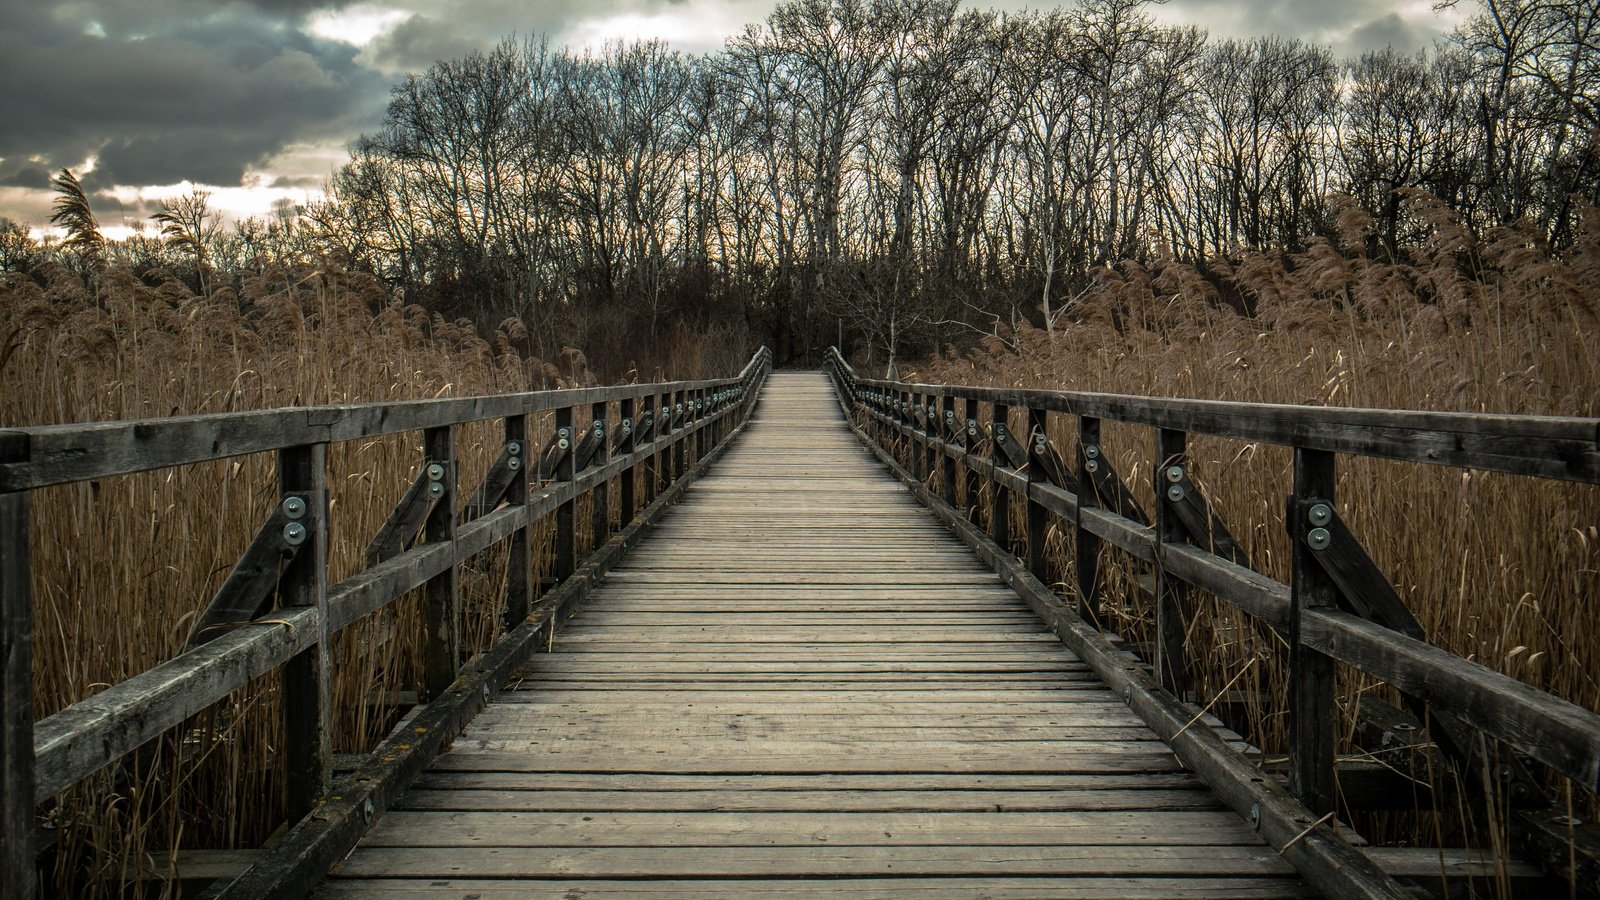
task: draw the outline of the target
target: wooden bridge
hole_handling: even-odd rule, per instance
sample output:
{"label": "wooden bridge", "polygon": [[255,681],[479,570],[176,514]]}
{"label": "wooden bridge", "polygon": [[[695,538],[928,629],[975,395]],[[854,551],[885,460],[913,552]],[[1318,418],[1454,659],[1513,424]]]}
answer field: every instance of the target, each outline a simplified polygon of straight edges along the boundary
{"label": "wooden bridge", "polygon": [[[61,790],[126,756],[257,676],[282,671],[290,823],[271,849],[230,855],[201,895],[351,897],[902,895],[1016,897],[1405,897],[1449,874],[1510,877],[1538,890],[1596,896],[1596,837],[1542,795],[1540,769],[1594,792],[1600,782],[1600,716],[1433,647],[1333,510],[1334,455],[1350,453],[1600,483],[1600,424],[1594,420],[1355,411],[901,384],[861,379],[835,354],[826,373],[769,373],[765,351],[734,379],[365,407],[342,407],[0,432],[0,598],[4,605],[4,869],[29,874],[42,847],[34,818]],[[148,672],[35,723],[29,691],[28,492],[44,485],[275,450],[284,500],[202,618],[233,627]],[[1419,740],[1424,723],[1447,761],[1460,755],[1464,796],[1483,751],[1503,749],[1497,778],[1522,790],[1511,820],[1527,866],[1457,850],[1370,848],[1337,817],[1336,778],[1350,792],[1373,772],[1334,757],[1332,695],[1337,660],[1393,684],[1426,719],[1395,710],[1383,740]],[[1200,587],[1278,630],[1290,647],[1292,748],[1281,780],[1240,737],[1188,701],[1183,682],[1185,585]],[[419,587],[424,592],[426,670],[417,705],[380,746],[336,768],[329,736],[327,636]],[[1280,585],[1252,570],[1189,476],[1184,439],[1189,432],[1291,445],[1297,456],[1289,526],[1296,539],[1293,583]],[[338,585],[326,583],[326,444],[412,430],[424,432],[416,484],[370,547],[368,569]],[[1146,661],[1095,622],[1103,544],[1150,563],[1157,638]],[[481,654],[460,650],[457,567],[502,541],[512,557],[503,635]],[[1155,429],[1157,508],[1142,511],[1100,448],[1102,419]],[[506,447],[468,503],[457,501],[454,427],[504,418]],[[1053,593],[1043,551],[1050,528],[1069,530],[1077,557],[1075,597]],[[554,522],[553,588],[539,597],[532,526]],[[1076,417],[1077,445],[1065,455],[1052,443],[1049,415]],[[0,895],[32,898],[35,885],[13,877]],[[577,521],[581,496],[595,496],[591,522]],[[578,534],[588,529],[595,549],[580,561]]]}

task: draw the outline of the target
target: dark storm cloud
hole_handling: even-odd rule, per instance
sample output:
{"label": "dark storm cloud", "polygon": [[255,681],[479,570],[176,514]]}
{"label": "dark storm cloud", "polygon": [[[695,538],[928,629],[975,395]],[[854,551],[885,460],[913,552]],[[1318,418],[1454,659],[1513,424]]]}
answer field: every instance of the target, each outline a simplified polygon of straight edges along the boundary
{"label": "dark storm cloud", "polygon": [[362,52],[360,59],[381,70],[388,72],[416,72],[426,70],[438,60],[457,58],[492,46],[493,39],[487,36],[474,37],[460,33],[445,23],[419,13],[412,15],[389,32],[381,36]]}
{"label": "dark storm cloud", "polygon": [[[98,181],[136,185],[196,181],[225,185],[237,184],[246,170],[292,142],[346,136],[380,114],[387,79],[355,62],[356,49],[344,44],[321,40],[288,25],[281,12],[331,4],[274,2],[220,7],[177,0],[148,2],[143,17],[131,16],[127,3],[62,3],[47,13],[31,3],[0,0],[0,86],[0,158],[0,183],[33,180],[33,168],[79,167],[88,156],[99,156]],[[271,16],[258,7],[281,11]]]}

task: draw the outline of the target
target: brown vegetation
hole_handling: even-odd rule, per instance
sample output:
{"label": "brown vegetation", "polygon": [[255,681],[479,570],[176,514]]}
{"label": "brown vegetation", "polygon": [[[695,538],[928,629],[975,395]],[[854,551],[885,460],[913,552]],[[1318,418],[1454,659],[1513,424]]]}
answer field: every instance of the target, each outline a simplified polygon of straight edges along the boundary
{"label": "brown vegetation", "polygon": [[[1316,241],[1300,254],[1257,252],[1211,263],[1211,275],[1173,261],[1147,268],[1130,263],[1102,271],[1093,287],[1066,310],[1054,333],[1031,329],[992,337],[964,357],[952,351],[907,373],[910,381],[1031,387],[1228,400],[1600,417],[1600,211],[1588,208],[1572,252],[1558,258],[1526,231],[1500,228],[1475,237],[1439,201],[1419,192],[1408,197],[1411,217],[1430,237],[1386,260],[1366,255],[1371,220],[1351,202],[1335,202],[1343,246]],[[1341,457],[1338,493],[1340,511],[1422,622],[1432,642],[1592,709],[1600,709],[1600,627],[1593,605],[1600,592],[1600,488],[1497,474]],[[1209,597],[1189,630],[1191,681],[1203,706],[1228,696],[1244,703],[1215,707],[1270,755],[1286,747],[1286,656],[1280,640]],[[1286,582],[1289,552],[1281,511],[1293,479],[1287,448],[1195,437],[1189,444],[1196,479],[1260,571]],[[1458,838],[1498,848],[1496,834],[1470,833],[1450,815],[1358,821],[1371,836],[1414,840],[1425,845]],[[1107,425],[1104,443],[1118,470],[1150,509],[1151,436],[1148,429]],[[1137,641],[1150,639],[1153,611],[1131,583],[1132,560],[1119,558],[1110,573],[1109,626]],[[1355,702],[1364,692],[1386,690],[1347,670],[1340,677],[1345,736],[1350,735]],[[1069,543],[1052,543],[1066,592],[1073,582]],[[1053,439],[1068,453],[1076,439],[1062,420]],[[1555,798],[1574,795],[1556,784]]]}
{"label": "brown vegetation", "polygon": [[[175,278],[152,287],[119,267],[100,271],[91,290],[73,273],[0,281],[0,427],[151,417],[312,404],[401,400],[533,390],[593,382],[584,353],[571,349],[551,364],[519,354],[528,337],[516,320],[485,341],[471,328],[395,302],[371,277],[334,270],[269,270],[208,295],[197,295]],[[194,620],[277,500],[269,453],[230,460],[38,490],[34,496],[36,716],[42,717],[174,656],[184,646]],[[178,886],[167,882],[172,847],[259,847],[282,818],[276,678],[266,678],[237,693],[114,770],[105,771],[61,796],[51,815],[56,893],[75,896],[119,896],[126,874],[143,873],[151,896],[172,895]],[[335,752],[368,751],[390,728],[407,691],[416,685],[417,602],[406,599],[342,632],[334,652]],[[417,473],[421,435],[406,434],[330,446],[330,578],[336,582],[361,568],[364,547]],[[464,643],[483,648],[497,635],[505,566],[492,553],[463,566]],[[662,353],[690,377],[744,352],[730,336],[680,333]],[[500,448],[498,424],[488,421],[458,432],[462,484],[475,484]]]}

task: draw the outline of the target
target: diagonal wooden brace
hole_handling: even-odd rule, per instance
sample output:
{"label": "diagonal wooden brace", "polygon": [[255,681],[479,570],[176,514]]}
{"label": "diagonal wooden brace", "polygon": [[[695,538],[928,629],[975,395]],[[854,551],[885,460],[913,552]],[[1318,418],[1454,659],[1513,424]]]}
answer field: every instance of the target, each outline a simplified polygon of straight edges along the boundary
{"label": "diagonal wooden brace", "polygon": [[1243,567],[1250,568],[1248,557],[1185,471],[1179,481],[1166,483],[1161,502],[1171,511],[1194,545]]}
{"label": "diagonal wooden brace", "polygon": [[1035,429],[1030,438],[1028,450],[1028,466],[1039,477],[1053,485],[1063,488],[1076,494],[1078,490],[1077,480],[1067,466],[1064,459],[1042,429]]}
{"label": "diagonal wooden brace", "polygon": [[[197,647],[225,634],[229,627],[251,621],[269,608],[280,574],[309,538],[309,530],[317,526],[309,493],[288,493],[267,519],[208,605],[196,620],[185,649]],[[299,514],[290,515],[297,501]],[[291,524],[298,528],[291,533]]]}
{"label": "diagonal wooden brace", "polygon": [[1012,469],[1017,470],[1023,469],[1028,461],[1028,454],[1015,435],[1004,423],[995,423],[993,430],[993,436],[996,452],[1002,457],[1005,464]]}
{"label": "diagonal wooden brace", "polygon": [[558,427],[553,432],[540,454],[537,476],[540,482],[552,480],[558,468],[571,449],[572,441],[564,428]]}
{"label": "diagonal wooden brace", "polygon": [[370,567],[400,554],[410,547],[437,500],[439,479],[432,477],[440,463],[429,461],[422,466],[416,479],[367,548],[365,554],[366,566]]}
{"label": "diagonal wooden brace", "polygon": [[491,512],[501,504],[523,464],[523,447],[518,442],[509,442],[502,450],[475,493],[462,518],[463,522],[475,520]]}
{"label": "diagonal wooden brace", "polygon": [[588,468],[596,459],[598,453],[605,445],[605,428],[603,420],[594,419],[589,428],[585,429],[578,445],[574,450],[573,465],[574,472],[581,472]]}
{"label": "diagonal wooden brace", "polygon": [[[1336,586],[1340,605],[1348,612],[1418,640],[1426,640],[1424,629],[1347,525],[1341,520],[1332,504],[1316,500],[1291,498],[1289,519],[1294,537],[1312,550],[1312,557]],[[1456,763],[1461,774],[1481,775],[1485,770],[1484,751],[1475,729],[1456,717],[1431,711],[1422,703],[1402,693],[1406,706],[1421,720],[1431,722],[1435,740],[1448,757]],[[1527,768],[1508,750],[1501,750],[1497,755],[1499,785],[1493,788],[1494,793],[1505,793],[1516,807],[1545,806],[1551,802]]]}

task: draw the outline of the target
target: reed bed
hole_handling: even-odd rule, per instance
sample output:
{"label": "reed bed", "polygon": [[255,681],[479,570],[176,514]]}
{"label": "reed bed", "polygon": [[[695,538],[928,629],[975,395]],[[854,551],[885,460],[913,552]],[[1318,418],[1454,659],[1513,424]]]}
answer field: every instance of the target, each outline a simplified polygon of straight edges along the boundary
{"label": "reed bed", "polygon": [[[154,287],[115,267],[86,282],[63,269],[43,280],[0,280],[0,427],[247,410],[307,404],[390,401],[546,389],[594,382],[581,351],[567,350],[550,364],[517,352],[530,344],[520,322],[509,321],[486,340],[467,322],[450,322],[394,300],[372,278],[331,268],[300,271],[273,269],[199,296],[173,278]],[[35,711],[41,718],[170,658],[182,649],[195,619],[277,501],[272,454],[259,455],[38,490],[34,496]],[[125,762],[67,791],[50,810],[52,890],[63,897],[176,896],[175,849],[260,847],[282,822],[281,731],[275,675],[241,690]],[[353,625],[335,639],[333,692],[335,752],[365,752],[383,738],[417,681],[418,598],[410,597]],[[331,582],[361,569],[365,546],[415,477],[422,455],[420,433],[335,444],[328,449]],[[499,634],[506,573],[502,554],[491,551],[463,566],[463,645],[484,648]],[[480,480],[503,441],[497,420],[457,429],[463,491]],[[699,377],[702,365],[721,366],[729,348],[684,332],[669,350],[676,377]],[[550,427],[546,415],[530,425],[540,443]]]}
{"label": "reed bed", "polygon": [[[1558,258],[1529,233],[1509,228],[1472,235],[1445,206],[1424,193],[1407,197],[1416,239],[1393,260],[1366,253],[1372,220],[1351,203],[1336,199],[1339,240],[1315,242],[1304,254],[1252,253],[1210,263],[1208,272],[1171,260],[1106,268],[1050,332],[1034,329],[991,337],[966,354],[950,352],[911,368],[906,380],[1303,404],[1600,417],[1600,212],[1589,208],[1576,246]],[[1600,492],[1593,486],[1343,456],[1339,459],[1338,509],[1420,620],[1432,642],[1591,709],[1600,709]],[[1273,634],[1213,598],[1201,596],[1189,633],[1189,677],[1196,702],[1211,707],[1271,757],[1286,749],[1287,648]],[[1195,479],[1260,571],[1286,582],[1290,571],[1282,503],[1292,486],[1292,454],[1285,448],[1195,436],[1189,446]],[[1370,838],[1430,845],[1456,842],[1504,850],[1503,820],[1472,825],[1453,808],[1408,815],[1355,817]],[[1135,584],[1138,562],[1109,552],[1105,613],[1111,627],[1136,642],[1151,640],[1154,612]],[[1152,430],[1107,423],[1103,445],[1145,509],[1151,509]],[[1340,702],[1347,753],[1360,697],[1388,690],[1349,670],[1341,672]],[[1074,583],[1070,545],[1057,532],[1049,544],[1066,594]],[[1577,798],[1579,818],[1592,821],[1598,811],[1592,794],[1552,781],[1553,797]],[[1065,453],[1076,453],[1075,425],[1060,420],[1051,437]]]}

